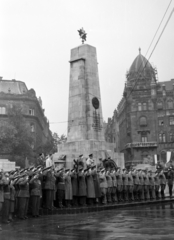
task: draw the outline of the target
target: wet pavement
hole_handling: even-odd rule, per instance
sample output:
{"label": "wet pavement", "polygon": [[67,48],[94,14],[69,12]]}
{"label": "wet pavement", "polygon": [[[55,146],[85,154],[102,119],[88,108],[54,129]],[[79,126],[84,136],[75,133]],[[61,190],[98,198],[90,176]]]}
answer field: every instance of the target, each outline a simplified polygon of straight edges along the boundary
{"label": "wet pavement", "polygon": [[117,209],[91,213],[67,215],[46,215],[36,219],[30,219],[22,221],[17,220],[9,225],[3,225],[3,230],[0,234],[0,240],[55,240],[97,240],[118,240],[122,239],[137,240],[147,240],[151,239],[162,240],[174,240],[174,202],[170,203],[163,203],[154,205],[138,206],[126,209]]}

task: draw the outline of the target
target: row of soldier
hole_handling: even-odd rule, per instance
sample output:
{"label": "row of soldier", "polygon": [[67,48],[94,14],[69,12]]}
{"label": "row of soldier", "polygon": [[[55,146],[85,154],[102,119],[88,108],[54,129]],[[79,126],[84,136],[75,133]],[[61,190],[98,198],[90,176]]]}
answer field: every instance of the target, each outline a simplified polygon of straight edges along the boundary
{"label": "row of soldier", "polygon": [[79,164],[78,166],[75,164],[73,169],[64,169],[55,170],[53,166],[45,168],[39,166],[21,170],[22,171],[2,172],[0,174],[0,211],[2,208],[2,220],[5,224],[13,220],[14,215],[21,219],[27,219],[27,214],[29,213],[34,217],[39,217],[39,209],[42,207],[51,210],[57,207],[83,206],[97,204],[117,203],[131,201],[151,200],[165,197],[164,192],[167,183],[168,183],[170,195],[172,198],[173,178],[173,168],[168,169],[167,180],[163,170],[158,171],[154,174],[150,171],[138,169],[139,170],[134,169],[129,171],[125,169],[115,168],[110,169],[100,168],[94,165],[89,165],[85,168]]}

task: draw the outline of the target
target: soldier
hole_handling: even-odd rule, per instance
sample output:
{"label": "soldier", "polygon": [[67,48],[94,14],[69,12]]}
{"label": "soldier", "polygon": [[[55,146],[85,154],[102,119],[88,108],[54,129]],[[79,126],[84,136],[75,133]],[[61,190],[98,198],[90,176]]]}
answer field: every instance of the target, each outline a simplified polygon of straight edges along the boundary
{"label": "soldier", "polygon": [[[4,171],[0,170],[0,214],[1,212],[4,200],[4,191],[3,187],[4,183],[3,176],[3,172]],[[1,224],[0,225],[0,231],[2,231]]]}
{"label": "soldier", "polygon": [[65,199],[66,205],[67,207],[71,207],[73,197],[72,192],[72,187],[71,178],[71,174],[70,169],[66,169],[65,172]]}
{"label": "soldier", "polygon": [[132,173],[133,172],[129,171],[128,176],[128,197],[129,201],[134,201],[134,197],[133,193],[134,185],[133,180]]}
{"label": "soldier", "polygon": [[108,170],[107,169],[106,173],[105,177],[106,175],[107,185],[107,194],[106,192],[107,203],[111,203],[112,202],[111,199],[111,191],[113,186],[112,179],[111,174],[110,176],[110,171]]}
{"label": "soldier", "polygon": [[127,170],[125,169],[121,170],[123,171],[122,177],[123,181],[123,198],[125,202],[128,201],[128,177]]}
{"label": "soldier", "polygon": [[152,171],[150,170],[148,171],[149,175],[149,191],[150,199],[153,200],[155,199],[155,184],[154,177],[152,175]]}
{"label": "soldier", "polygon": [[162,169],[161,172],[159,174],[160,183],[161,189],[161,198],[164,199],[165,197],[164,191],[166,186],[166,178]]}
{"label": "soldier", "polygon": [[87,168],[88,168],[95,165],[94,163],[93,154],[90,154],[87,160],[86,159],[86,164]]}
{"label": "soldier", "polygon": [[58,206],[59,208],[63,208],[64,207],[63,202],[65,199],[65,175],[63,167],[61,170],[60,168],[57,172],[56,174],[55,172],[55,176],[57,180],[56,181],[57,192],[55,193],[57,194],[56,198],[58,201]]}
{"label": "soldier", "polygon": [[72,169],[71,172],[71,178],[72,188],[73,202],[73,206],[78,206],[78,177],[76,169]]}
{"label": "soldier", "polygon": [[122,177],[121,170],[122,169],[118,168],[116,173],[117,185],[117,191],[118,201],[121,202],[123,201],[122,197],[123,185]]}
{"label": "soldier", "polygon": [[150,199],[149,192],[149,184],[150,186],[149,182],[149,178],[147,172],[147,170],[144,170],[144,176],[143,174],[144,182],[144,192],[145,200],[149,200]]}
{"label": "soldier", "polygon": [[9,219],[10,207],[10,183],[9,174],[6,172],[3,179],[4,181],[3,186],[4,190],[3,188],[4,192],[4,201],[2,211],[2,222],[5,223],[9,223]]}
{"label": "soldier", "polygon": [[29,178],[27,174],[24,174],[17,182],[19,185],[20,191],[19,189],[18,200],[18,217],[22,220],[29,218],[27,216],[28,207],[29,197],[29,181],[28,183]]}
{"label": "soldier", "polygon": [[134,192],[133,190],[134,194],[134,200],[139,200],[139,195],[138,197],[139,189],[139,177],[137,172],[135,168],[132,173],[133,180],[134,184]]}
{"label": "soldier", "polygon": [[11,175],[10,186],[10,204],[9,217],[9,221],[13,221],[13,217],[15,209],[15,189],[14,185],[15,181],[13,179]]}
{"label": "soldier", "polygon": [[101,195],[101,202],[102,204],[106,204],[107,202],[106,198],[107,186],[107,182],[105,174],[105,170],[104,168],[102,169],[101,170],[99,174],[100,187]]}
{"label": "soldier", "polygon": [[87,200],[89,205],[93,205],[94,201],[95,197],[96,198],[95,194],[95,190],[93,178],[91,168],[87,168],[86,171],[86,175],[87,191]]}
{"label": "soldier", "polygon": [[112,169],[111,172],[112,181],[112,185],[111,196],[112,202],[114,202],[114,203],[118,201],[117,198],[117,181],[115,173],[115,169]]}
{"label": "soldier", "polygon": [[44,169],[43,170],[43,175],[45,178],[45,183],[44,185],[46,201],[45,204],[46,209],[51,210],[53,209],[53,204],[55,188],[55,183],[56,179],[54,175],[54,173],[52,169],[52,166],[49,167]]}
{"label": "soldier", "polygon": [[96,165],[95,165],[91,167],[91,170],[94,184],[95,192],[95,203],[99,203],[99,198],[101,197],[100,186],[99,179],[96,167]]}
{"label": "soldier", "polygon": [[157,172],[156,170],[154,178],[155,192],[156,199],[159,199],[159,194],[160,182],[158,174],[158,170]]}
{"label": "soldier", "polygon": [[139,182],[139,200],[144,200],[144,181],[143,174],[141,169],[138,170]]}
{"label": "soldier", "polygon": [[168,170],[167,175],[167,180],[169,189],[169,193],[171,199],[172,197],[172,193],[173,185],[174,175],[174,171],[172,167],[171,166]]}
{"label": "soldier", "polygon": [[40,200],[41,198],[42,193],[41,182],[39,179],[39,173],[34,173],[32,178],[31,179],[29,183],[30,183],[30,185],[31,193],[30,191],[31,205],[32,217],[39,217]]}
{"label": "soldier", "polygon": [[86,186],[85,175],[84,171],[82,167],[80,167],[78,173],[78,185],[79,183],[78,187],[79,193],[78,191],[79,201],[80,206],[86,206],[86,201],[87,191]]}

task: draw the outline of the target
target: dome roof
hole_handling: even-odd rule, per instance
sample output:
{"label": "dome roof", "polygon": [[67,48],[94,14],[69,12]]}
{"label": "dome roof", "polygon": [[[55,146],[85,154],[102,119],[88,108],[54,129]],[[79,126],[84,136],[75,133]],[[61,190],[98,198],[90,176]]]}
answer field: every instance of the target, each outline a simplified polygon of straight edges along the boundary
{"label": "dome roof", "polygon": [[152,70],[152,67],[148,60],[141,54],[141,49],[139,49],[139,54],[135,59],[132,64],[129,70],[129,72],[141,72],[143,70]]}

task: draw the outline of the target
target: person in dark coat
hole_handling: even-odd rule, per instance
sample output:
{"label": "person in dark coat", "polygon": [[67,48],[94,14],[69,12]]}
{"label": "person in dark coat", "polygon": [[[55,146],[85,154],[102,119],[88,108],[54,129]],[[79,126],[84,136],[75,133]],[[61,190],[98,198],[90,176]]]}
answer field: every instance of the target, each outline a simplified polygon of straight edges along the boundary
{"label": "person in dark coat", "polygon": [[31,179],[29,183],[30,183],[30,191],[31,189],[30,193],[31,205],[32,217],[39,217],[40,200],[41,198],[42,193],[41,182],[39,179],[39,174],[37,173],[38,174],[34,174],[34,175]]}
{"label": "person in dark coat", "polygon": [[96,165],[95,165],[91,167],[91,171],[93,179],[95,191],[95,203],[99,203],[99,199],[101,196],[100,185],[98,173],[96,167]]}
{"label": "person in dark coat", "polygon": [[134,200],[138,200],[139,198],[138,194],[139,196],[139,186],[140,182],[139,181],[139,177],[136,169],[135,168],[132,172],[132,175],[134,183],[134,191],[133,189],[134,196]]}
{"label": "person in dark coat", "polygon": [[159,174],[160,183],[161,189],[161,198],[163,198],[164,200],[165,196],[164,192],[166,185],[166,178],[162,169],[161,172]]}
{"label": "person in dark coat", "polygon": [[[3,187],[4,183],[3,177],[3,173],[0,169],[0,214],[2,210],[2,206],[4,201],[4,191]],[[1,225],[0,223],[0,232],[2,230]]]}
{"label": "person in dark coat", "polygon": [[71,172],[71,178],[72,188],[73,202],[73,206],[78,206],[78,177],[76,169],[72,169]]}
{"label": "person in dark coat", "polygon": [[150,198],[151,200],[155,199],[155,188],[154,177],[152,175],[152,171],[151,170],[147,171],[149,172],[149,192]]}
{"label": "person in dark coat", "polygon": [[20,191],[19,189],[18,198],[18,217],[22,220],[29,218],[27,216],[27,215],[29,199],[29,179],[28,175],[25,174],[24,176],[20,178],[17,182],[19,185]]}
{"label": "person in dark coat", "polygon": [[59,208],[63,208],[64,207],[63,203],[65,199],[65,174],[64,169],[60,169],[55,173],[56,181],[56,186],[57,190],[56,194],[56,198],[58,201],[58,206]]}
{"label": "person in dark coat", "polygon": [[45,205],[46,209],[51,210],[54,208],[53,205],[55,189],[55,183],[56,179],[54,175],[54,171],[53,171],[52,167],[49,167],[43,170],[43,175],[45,178],[45,182],[44,186],[46,199],[46,203]]}
{"label": "person in dark coat", "polygon": [[10,202],[9,217],[9,221],[13,221],[13,216],[14,218],[13,214],[14,216],[15,206],[15,190],[14,183],[15,181],[11,179],[10,182]]}
{"label": "person in dark coat", "polygon": [[173,184],[174,176],[174,170],[171,166],[168,170],[167,175],[167,183],[168,181],[169,193],[171,199],[172,197]]}
{"label": "person in dark coat", "polygon": [[9,223],[9,219],[10,205],[10,183],[9,174],[7,173],[5,173],[3,186],[4,190],[4,201],[2,211],[2,223]]}
{"label": "person in dark coat", "polygon": [[87,189],[85,178],[85,174],[83,168],[81,168],[83,167],[79,168],[78,175],[78,188],[79,204],[81,206],[86,206],[86,201],[87,191],[86,187]]}
{"label": "person in dark coat", "polygon": [[158,171],[156,171],[155,174],[154,179],[155,191],[155,195],[157,200],[160,198],[159,193],[160,183],[159,174],[158,176]]}

